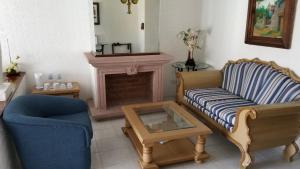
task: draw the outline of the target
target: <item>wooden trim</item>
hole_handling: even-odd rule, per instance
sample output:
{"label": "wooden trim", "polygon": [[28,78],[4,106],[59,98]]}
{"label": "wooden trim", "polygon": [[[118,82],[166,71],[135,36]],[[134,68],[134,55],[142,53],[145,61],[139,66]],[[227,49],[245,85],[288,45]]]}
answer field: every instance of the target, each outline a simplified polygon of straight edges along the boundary
{"label": "wooden trim", "polygon": [[255,20],[256,0],[249,0],[248,9],[247,23],[246,30],[245,43],[248,44],[267,46],[274,47],[289,49],[291,45],[292,38],[294,25],[295,11],[297,4],[297,0],[285,0],[284,14],[283,15],[284,19],[282,25],[283,30],[282,34],[282,38],[261,37],[253,35],[254,29]]}
{"label": "wooden trim", "polygon": [[[40,89],[36,89],[34,85],[34,88],[33,86],[31,92],[32,94],[47,95],[61,96],[68,95],[72,95],[74,99],[79,97],[80,90],[80,86],[78,82],[71,82],[73,87],[69,89],[70,88],[62,89],[50,89],[46,90]],[[66,81],[65,83],[67,83]]]}
{"label": "wooden trim", "polygon": [[222,69],[222,72],[224,72],[224,69],[230,64],[237,64],[245,62],[250,62],[258,64],[260,64],[264,65],[269,66],[273,69],[278,71],[289,77],[294,81],[298,83],[300,83],[300,77],[293,72],[293,71],[288,68],[279,66],[278,64],[273,61],[265,61],[261,60],[258,58],[251,59],[247,59],[243,58],[235,61],[232,60],[228,61]]}
{"label": "wooden trim", "polygon": [[294,156],[299,152],[299,148],[297,144],[295,142],[295,141],[291,143],[292,144],[287,145],[284,151],[284,156],[285,160],[289,161],[289,162],[293,161]]}
{"label": "wooden trim", "polygon": [[250,155],[249,146],[251,144],[250,129],[248,125],[248,120],[251,119],[253,119],[252,120],[256,118],[256,112],[248,109],[245,109],[238,112],[237,111],[236,119],[236,123],[232,132],[233,133],[228,132],[228,136],[231,138],[232,138],[233,143],[238,146],[241,152],[241,156],[240,163],[241,168],[245,168],[249,167],[253,160]]}
{"label": "wooden trim", "polygon": [[13,84],[14,85],[15,85],[14,89],[10,96],[8,97],[6,101],[0,101],[0,117],[2,117],[2,114],[5,107],[11,100],[15,94],[15,93],[18,89],[20,84],[21,84],[22,81],[25,76],[26,73],[25,72],[21,72],[20,75],[15,77],[15,79],[10,79],[6,77],[6,73],[3,74],[3,77],[7,79],[4,80],[4,82],[9,82]]}

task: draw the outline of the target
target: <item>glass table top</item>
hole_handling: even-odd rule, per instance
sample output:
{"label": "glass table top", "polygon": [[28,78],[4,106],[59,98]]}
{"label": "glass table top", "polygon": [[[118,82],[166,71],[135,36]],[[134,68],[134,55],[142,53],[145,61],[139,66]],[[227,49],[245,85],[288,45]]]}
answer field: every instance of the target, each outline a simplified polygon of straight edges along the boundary
{"label": "glass table top", "polygon": [[172,68],[173,67],[179,70],[179,71],[188,70],[194,70],[194,71],[206,69],[210,67],[210,65],[205,63],[200,62],[196,62],[196,66],[194,67],[190,67],[185,65],[185,62],[176,62],[172,64]]}
{"label": "glass table top", "polygon": [[149,133],[158,133],[175,130],[185,129],[190,128],[194,128],[195,126],[190,123],[183,118],[177,113],[171,107],[165,104],[162,108],[155,110],[155,113],[147,113],[142,110],[138,110],[137,113],[142,122]]}

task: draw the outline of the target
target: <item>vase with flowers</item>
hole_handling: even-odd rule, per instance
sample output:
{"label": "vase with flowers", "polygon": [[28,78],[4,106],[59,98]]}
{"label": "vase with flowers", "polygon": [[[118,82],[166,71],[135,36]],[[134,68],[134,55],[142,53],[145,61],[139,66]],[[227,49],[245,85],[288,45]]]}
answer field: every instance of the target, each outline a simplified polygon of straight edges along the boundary
{"label": "vase with flowers", "polygon": [[188,67],[194,67],[196,66],[195,61],[193,56],[195,48],[196,49],[201,49],[199,45],[199,38],[201,31],[202,30],[194,30],[190,28],[186,30],[188,31],[182,31],[178,33],[177,37],[183,41],[186,46],[188,50],[188,56],[187,60],[185,64]]}
{"label": "vase with flowers", "polygon": [[18,70],[18,63],[17,61],[21,58],[18,56],[14,59],[16,60],[12,60],[10,56],[10,63],[6,69],[7,77],[11,77],[16,76],[20,74]]}

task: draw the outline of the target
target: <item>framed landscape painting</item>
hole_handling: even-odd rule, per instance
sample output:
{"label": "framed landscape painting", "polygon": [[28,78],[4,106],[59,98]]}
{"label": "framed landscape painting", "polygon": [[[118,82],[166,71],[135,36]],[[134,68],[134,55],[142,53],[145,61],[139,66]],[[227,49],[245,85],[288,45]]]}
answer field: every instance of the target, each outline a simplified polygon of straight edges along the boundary
{"label": "framed landscape painting", "polygon": [[296,0],[249,0],[248,15],[246,33],[245,43],[250,44],[266,46],[274,47],[283,48],[289,49],[291,47],[292,33],[293,31]]}

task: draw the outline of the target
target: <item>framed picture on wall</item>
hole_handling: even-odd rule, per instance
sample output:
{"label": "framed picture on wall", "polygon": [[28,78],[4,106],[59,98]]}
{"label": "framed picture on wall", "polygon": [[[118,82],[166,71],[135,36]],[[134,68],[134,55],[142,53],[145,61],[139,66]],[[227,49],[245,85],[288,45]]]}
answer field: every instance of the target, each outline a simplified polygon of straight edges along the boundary
{"label": "framed picture on wall", "polygon": [[96,25],[100,25],[100,6],[98,2],[94,2],[93,4],[93,8],[94,20],[94,24]]}
{"label": "framed picture on wall", "polygon": [[296,4],[296,0],[249,0],[248,14],[245,43],[250,44],[266,46],[274,47],[283,48],[289,49],[291,47],[292,35],[294,24],[294,20]]}

